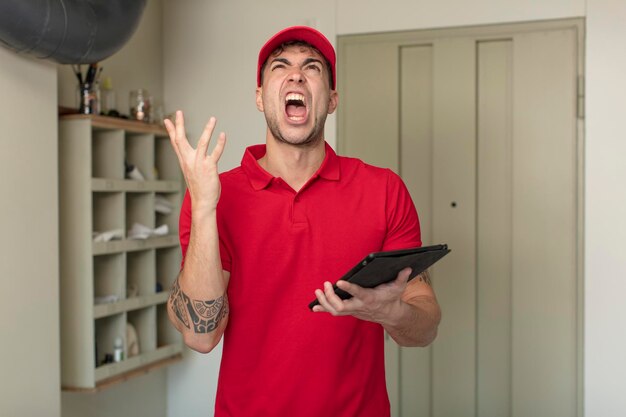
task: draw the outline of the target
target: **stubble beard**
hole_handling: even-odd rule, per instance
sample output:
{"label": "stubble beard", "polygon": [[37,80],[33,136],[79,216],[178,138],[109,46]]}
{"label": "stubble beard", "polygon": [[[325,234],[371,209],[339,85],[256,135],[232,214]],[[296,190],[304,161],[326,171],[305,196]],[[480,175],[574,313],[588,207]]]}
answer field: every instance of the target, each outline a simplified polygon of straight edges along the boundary
{"label": "stubble beard", "polygon": [[323,140],[324,125],[326,119],[325,115],[315,120],[314,126],[310,133],[302,140],[295,141],[285,138],[278,125],[276,118],[271,118],[267,113],[265,116],[267,125],[272,135],[278,142],[298,147],[312,147]]}

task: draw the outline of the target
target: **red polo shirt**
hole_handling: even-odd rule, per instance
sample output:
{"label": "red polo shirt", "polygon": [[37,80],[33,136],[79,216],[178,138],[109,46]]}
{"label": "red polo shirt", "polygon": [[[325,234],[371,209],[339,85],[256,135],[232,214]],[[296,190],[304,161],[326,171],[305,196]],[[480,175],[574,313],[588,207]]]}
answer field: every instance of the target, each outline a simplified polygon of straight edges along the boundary
{"label": "red polo shirt", "polygon": [[[326,143],[326,157],[320,168],[298,193],[280,178],[271,177],[256,161],[265,154],[265,145],[252,146],[246,150],[240,167],[220,175],[222,189],[217,211],[222,267],[231,273],[228,289],[230,308],[229,322],[225,332],[215,411],[215,417],[286,417],[382,417],[389,416],[389,403],[385,384],[383,330],[380,325],[348,317],[334,317],[325,313],[311,313],[307,304],[315,298],[314,292],[326,280],[334,282],[370,252],[421,246],[418,216],[408,192],[400,178],[390,170],[373,167],[353,158],[339,157]],[[191,220],[190,197],[186,195],[181,212],[180,235],[183,255],[187,250]]]}

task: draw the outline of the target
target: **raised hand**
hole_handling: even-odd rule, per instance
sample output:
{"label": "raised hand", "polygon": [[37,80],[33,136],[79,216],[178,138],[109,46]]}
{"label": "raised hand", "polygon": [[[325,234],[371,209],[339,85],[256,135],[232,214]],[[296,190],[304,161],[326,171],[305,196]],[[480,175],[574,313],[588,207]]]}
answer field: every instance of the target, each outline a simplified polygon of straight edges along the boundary
{"label": "raised hand", "polygon": [[186,136],[183,111],[176,111],[175,126],[168,118],[164,122],[172,145],[176,154],[191,197],[194,210],[214,210],[218,203],[221,188],[217,165],[225,147],[226,137],[225,133],[221,132],[218,137],[217,143],[212,152],[208,154],[209,145],[216,123],[216,119],[211,117],[205,127],[199,139],[196,150],[191,146]]}

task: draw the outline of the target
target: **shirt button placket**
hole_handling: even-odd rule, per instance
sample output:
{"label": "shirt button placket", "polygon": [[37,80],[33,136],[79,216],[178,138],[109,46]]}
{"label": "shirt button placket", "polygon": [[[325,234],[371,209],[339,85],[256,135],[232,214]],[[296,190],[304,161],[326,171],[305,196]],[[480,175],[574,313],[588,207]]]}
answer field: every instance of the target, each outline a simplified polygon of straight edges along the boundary
{"label": "shirt button placket", "polygon": [[295,225],[302,225],[307,223],[306,216],[305,218],[304,208],[300,194],[296,193],[293,197],[291,207],[292,205],[292,223]]}

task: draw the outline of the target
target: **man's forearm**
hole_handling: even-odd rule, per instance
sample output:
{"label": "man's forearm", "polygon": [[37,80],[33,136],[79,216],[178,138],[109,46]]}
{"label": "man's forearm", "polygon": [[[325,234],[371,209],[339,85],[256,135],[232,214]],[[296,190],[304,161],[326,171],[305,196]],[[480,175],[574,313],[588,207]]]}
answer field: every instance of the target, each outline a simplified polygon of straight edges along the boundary
{"label": "man's forearm", "polygon": [[183,335],[186,344],[193,349],[202,352],[209,352],[220,340],[226,325],[228,316],[228,301],[226,296],[227,278],[223,274],[219,252],[219,243],[214,211],[207,213],[194,214],[189,244],[185,260],[185,265],[172,288],[168,302],[168,315],[175,326]]}
{"label": "man's forearm", "polygon": [[401,346],[418,346],[423,347],[429,345],[436,337],[439,323],[441,319],[441,313],[440,308],[435,298],[430,296],[417,296],[409,300],[402,301],[393,319],[388,323],[382,325],[392,338]]}
{"label": "man's forearm", "polygon": [[215,299],[209,300],[192,299],[190,296],[181,290],[179,281],[180,275],[172,288],[168,302],[168,313],[170,320],[174,325],[182,334],[187,345],[191,348],[203,353],[207,353],[212,350],[219,341],[222,335],[227,322],[228,310],[228,300],[225,294]]}

